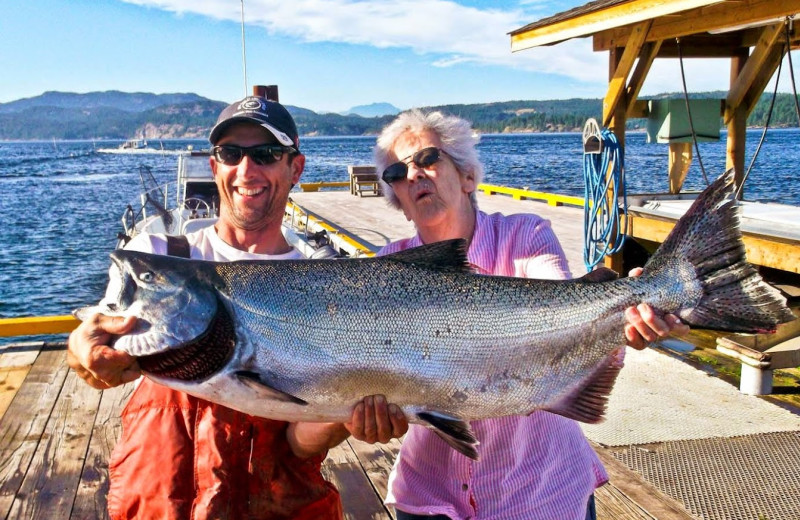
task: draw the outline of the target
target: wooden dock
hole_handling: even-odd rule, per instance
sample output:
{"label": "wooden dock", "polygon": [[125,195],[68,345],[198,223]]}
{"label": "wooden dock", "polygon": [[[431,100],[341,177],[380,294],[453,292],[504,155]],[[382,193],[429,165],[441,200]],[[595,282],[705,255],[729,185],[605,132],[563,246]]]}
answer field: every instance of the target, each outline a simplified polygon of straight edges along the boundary
{"label": "wooden dock", "polygon": [[[41,348],[41,343],[0,349],[0,491],[0,519],[37,518],[106,519],[107,462],[120,430],[120,412],[132,390],[132,384],[101,392],[89,387],[67,368],[63,345]],[[383,505],[389,473],[399,450],[400,442],[372,445],[350,440],[331,450],[323,468],[324,476],[338,487],[348,519],[393,519],[393,513]],[[388,207],[382,197],[359,197],[341,192],[292,193],[295,202],[345,228],[376,247],[413,234],[413,227],[398,210]],[[598,516],[601,520],[665,520],[693,518],[680,503],[666,495],[615,458],[605,447],[595,446],[612,480],[596,492]],[[541,203],[480,194],[479,203],[483,211],[510,213],[533,212],[549,218],[567,253],[573,276],[585,272],[582,260],[582,212],[578,207],[554,207]]]}

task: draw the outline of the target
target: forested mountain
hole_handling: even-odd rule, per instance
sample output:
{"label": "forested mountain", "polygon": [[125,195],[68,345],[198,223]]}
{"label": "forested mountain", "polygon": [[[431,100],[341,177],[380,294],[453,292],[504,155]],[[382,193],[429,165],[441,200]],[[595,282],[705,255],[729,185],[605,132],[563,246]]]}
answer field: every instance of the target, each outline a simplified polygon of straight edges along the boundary
{"label": "forested mountain", "polygon": [[[0,139],[126,139],[143,136],[150,139],[163,138],[205,138],[225,103],[204,98],[195,94],[156,94],[110,91],[81,94],[53,92],[0,105]],[[602,99],[567,99],[539,101],[512,101],[478,104],[425,107],[461,116],[471,121],[476,129],[485,133],[567,131],[579,131],[589,117],[600,118]],[[287,105],[297,123],[301,135],[376,135],[394,116],[368,117],[328,113],[320,114],[304,108]],[[798,126],[798,117],[793,96],[789,94],[778,94],[769,126]],[[747,123],[754,126],[764,124],[772,96],[765,93]],[[691,97],[724,98],[724,92],[705,92]],[[629,120],[630,128],[644,127],[644,119]],[[661,94],[658,98],[681,97],[680,94]]]}

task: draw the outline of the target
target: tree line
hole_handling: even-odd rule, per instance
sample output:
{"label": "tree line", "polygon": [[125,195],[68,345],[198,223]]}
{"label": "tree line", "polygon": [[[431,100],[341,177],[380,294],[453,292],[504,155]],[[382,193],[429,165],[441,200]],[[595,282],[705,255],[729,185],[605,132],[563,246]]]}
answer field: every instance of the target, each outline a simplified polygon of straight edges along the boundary
{"label": "tree line", "polygon": [[[28,106],[16,111],[0,111],[0,140],[67,139],[128,139],[142,136],[146,132],[146,138],[185,138],[206,137],[225,103],[200,98],[195,101],[163,105],[148,110],[128,111],[117,105],[113,107]],[[536,101],[526,100],[476,104],[444,105],[424,108],[428,110],[438,110],[465,118],[472,122],[475,129],[484,133],[579,131],[589,117],[600,119],[602,112],[602,99],[574,99]],[[319,114],[307,109],[289,106],[302,135],[342,136],[347,135],[376,135],[394,116],[367,118],[355,115]],[[795,96],[784,92],[776,96],[769,126],[781,127],[800,126]],[[764,126],[773,96],[768,93],[762,96],[748,120],[749,126]],[[697,93],[693,97],[724,98],[725,92]],[[644,119],[633,119],[629,121],[629,128],[641,128],[646,124]],[[677,97],[672,93],[663,95]]]}

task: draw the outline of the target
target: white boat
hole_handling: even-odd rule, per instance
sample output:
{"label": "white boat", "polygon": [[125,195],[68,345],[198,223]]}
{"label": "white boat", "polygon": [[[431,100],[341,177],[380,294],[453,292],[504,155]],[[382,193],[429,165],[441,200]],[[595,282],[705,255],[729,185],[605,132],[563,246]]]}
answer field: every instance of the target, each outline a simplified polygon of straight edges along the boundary
{"label": "white boat", "polygon": [[113,154],[148,154],[171,155],[177,155],[185,153],[191,150],[168,150],[163,147],[163,143],[159,142],[160,148],[151,147],[146,140],[142,139],[134,139],[128,140],[115,148],[100,148],[96,150],[98,153]]}
{"label": "white boat", "polygon": [[[182,152],[178,156],[177,178],[174,182],[158,185],[153,176],[149,166],[140,166],[140,177],[143,189],[138,200],[127,205],[122,216],[123,232],[119,233],[117,247],[122,247],[132,238],[141,232],[183,235],[212,225],[217,221],[219,213],[219,195],[209,164],[209,150]],[[290,201],[287,205],[282,231],[288,242],[308,258],[319,258],[372,255],[370,251],[335,233],[329,233],[330,227]]]}

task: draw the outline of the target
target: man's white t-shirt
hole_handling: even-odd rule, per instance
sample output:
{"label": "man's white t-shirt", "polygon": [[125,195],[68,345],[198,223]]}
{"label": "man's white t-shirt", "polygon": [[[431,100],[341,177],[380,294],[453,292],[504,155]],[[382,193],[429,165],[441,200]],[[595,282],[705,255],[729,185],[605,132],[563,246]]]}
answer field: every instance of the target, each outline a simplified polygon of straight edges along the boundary
{"label": "man's white t-shirt", "polygon": [[[194,259],[221,262],[241,260],[283,260],[304,259],[303,255],[294,248],[286,253],[277,255],[253,253],[240,250],[224,242],[217,234],[213,225],[185,235],[190,247],[190,258]],[[167,244],[166,235],[141,233],[130,240],[123,249],[162,255],[167,255]],[[110,279],[102,304],[115,301],[120,291],[120,277],[115,274],[116,266],[111,266]]]}
{"label": "man's white t-shirt", "polygon": [[[221,239],[213,226],[209,226],[185,235],[191,250],[190,258],[222,262],[240,260],[279,260],[302,259],[302,255],[296,248],[285,254],[274,255],[254,253],[240,250],[228,244]],[[125,250],[130,250],[163,255],[167,255],[167,247],[166,236],[162,234],[148,234],[144,233],[136,236],[125,246]]]}

